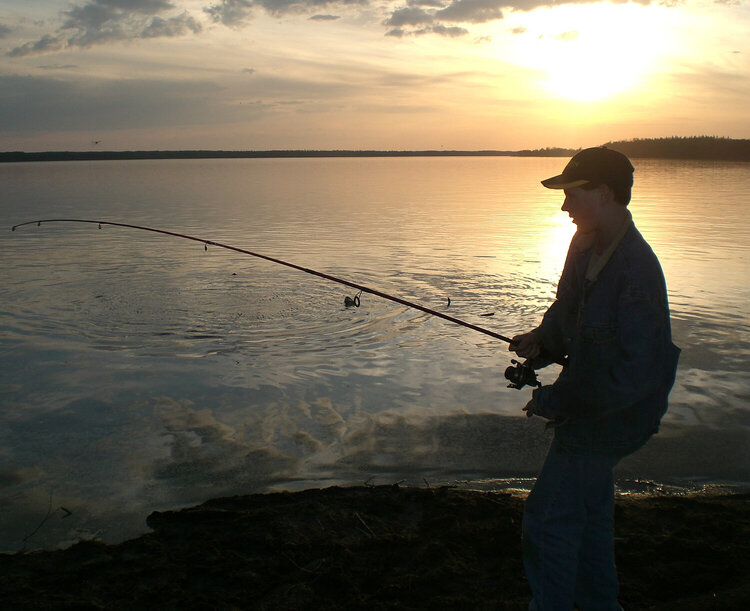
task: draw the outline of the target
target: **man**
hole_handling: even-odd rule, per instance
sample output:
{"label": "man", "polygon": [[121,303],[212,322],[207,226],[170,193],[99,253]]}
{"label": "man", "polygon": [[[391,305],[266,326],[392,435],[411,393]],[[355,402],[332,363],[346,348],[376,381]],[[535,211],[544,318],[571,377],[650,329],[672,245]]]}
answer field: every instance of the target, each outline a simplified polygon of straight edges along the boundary
{"label": "man", "polygon": [[628,209],[633,181],[633,167],[625,155],[603,147],[584,149],[573,157],[560,175],[541,181],[546,188],[565,190],[563,209],[577,226],[558,286],[556,298],[535,330],[514,337],[510,349],[538,368],[554,362],[567,362],[555,383],[537,388],[523,411],[545,418],[554,429],[554,438],[544,466],[526,503],[523,520],[524,563],[533,598],[529,609],[540,611],[555,610],[608,611],[621,609],[617,601],[618,583],[614,560],[614,468],[621,458],[639,448],[656,432],[667,407],[667,397],[674,382],[679,350],[672,342],[666,286],[658,259],[635,227]]}

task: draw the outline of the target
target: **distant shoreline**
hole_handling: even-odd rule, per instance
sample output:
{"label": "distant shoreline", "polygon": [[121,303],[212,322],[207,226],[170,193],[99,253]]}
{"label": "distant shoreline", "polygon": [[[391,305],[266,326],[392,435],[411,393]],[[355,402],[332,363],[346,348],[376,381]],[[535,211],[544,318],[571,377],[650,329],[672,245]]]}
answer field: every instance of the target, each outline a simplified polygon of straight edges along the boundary
{"label": "distant shoreline", "polygon": [[505,151],[493,150],[466,151],[460,150],[443,151],[433,150],[397,151],[363,150],[285,150],[237,151],[215,150],[118,151],[87,151],[75,152],[61,151],[39,152],[0,152],[0,162],[65,161],[104,160],[196,159],[269,158],[330,158],[349,157],[353,158],[372,157],[435,157],[458,156],[508,156],[531,157],[569,157],[577,151],[571,149],[544,149],[540,150]]}
{"label": "distant shoreline", "polygon": [[[504,150],[271,150],[147,150],[125,151],[50,151],[30,152],[16,151],[0,152],[0,163],[27,162],[120,160],[193,159],[284,158],[360,158],[383,157],[476,157],[499,156],[524,157],[572,157],[579,149],[547,147],[542,149]],[[608,142],[604,145],[634,158],[671,159],[713,161],[750,161],[750,140],[725,138],[709,136],[697,136],[631,140]]]}

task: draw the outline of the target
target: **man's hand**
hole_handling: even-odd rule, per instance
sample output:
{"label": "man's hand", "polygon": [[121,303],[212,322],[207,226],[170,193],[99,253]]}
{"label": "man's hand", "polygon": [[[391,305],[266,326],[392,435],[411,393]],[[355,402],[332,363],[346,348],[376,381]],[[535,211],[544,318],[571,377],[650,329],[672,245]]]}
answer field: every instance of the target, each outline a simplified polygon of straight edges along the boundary
{"label": "man's hand", "polygon": [[509,345],[509,351],[515,352],[521,357],[529,359],[536,359],[541,353],[542,344],[537,331],[535,330],[530,332],[514,336]]}
{"label": "man's hand", "polygon": [[538,411],[533,398],[525,406],[522,411],[526,412],[527,419],[533,416],[539,416],[547,420],[546,428],[554,428],[563,424],[567,421],[567,417],[553,416]]}

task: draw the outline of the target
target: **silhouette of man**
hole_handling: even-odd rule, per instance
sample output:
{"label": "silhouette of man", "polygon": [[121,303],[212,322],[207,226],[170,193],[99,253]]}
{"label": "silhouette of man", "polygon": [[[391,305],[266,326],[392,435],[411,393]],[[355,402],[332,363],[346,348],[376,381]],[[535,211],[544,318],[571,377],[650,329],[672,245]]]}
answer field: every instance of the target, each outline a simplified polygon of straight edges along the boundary
{"label": "silhouette of man", "polygon": [[629,210],[634,169],[627,157],[603,146],[581,150],[571,159],[561,174],[541,182],[547,188],[564,190],[563,209],[577,226],[553,302],[536,329],[514,337],[510,349],[538,368],[556,361],[566,363],[555,383],[537,388],[524,409],[527,415],[547,418],[555,433],[546,460],[525,505],[522,530],[524,565],[532,593],[531,610],[596,611],[621,610],[617,598],[619,588],[614,559],[614,466],[625,456],[640,448],[658,429],[676,373],[679,350],[672,342],[666,285],[658,259],[634,225]]}

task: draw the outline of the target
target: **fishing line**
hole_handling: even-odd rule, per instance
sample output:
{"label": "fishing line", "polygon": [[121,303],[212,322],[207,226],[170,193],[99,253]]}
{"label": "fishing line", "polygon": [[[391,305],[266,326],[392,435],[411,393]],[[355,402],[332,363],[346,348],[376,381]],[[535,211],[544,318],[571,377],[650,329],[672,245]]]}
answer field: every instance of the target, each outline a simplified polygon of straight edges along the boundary
{"label": "fishing line", "polygon": [[[513,340],[501,334],[421,305],[372,288],[312,269],[304,267],[273,257],[230,245],[194,236],[161,229],[125,223],[84,219],[55,218],[24,222],[13,226],[12,231],[26,225],[48,223],[85,223],[98,225],[99,230],[104,225],[133,229],[166,235],[202,243],[206,252],[209,246],[213,246],[255,257],[347,286],[359,291],[354,298],[346,296],[344,305],[359,307],[361,293],[367,293],[412,308],[484,334],[510,344],[514,344]],[[450,298],[448,298],[448,308],[450,305]]]}

